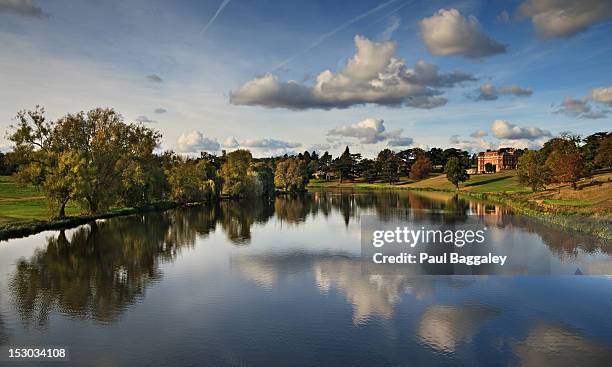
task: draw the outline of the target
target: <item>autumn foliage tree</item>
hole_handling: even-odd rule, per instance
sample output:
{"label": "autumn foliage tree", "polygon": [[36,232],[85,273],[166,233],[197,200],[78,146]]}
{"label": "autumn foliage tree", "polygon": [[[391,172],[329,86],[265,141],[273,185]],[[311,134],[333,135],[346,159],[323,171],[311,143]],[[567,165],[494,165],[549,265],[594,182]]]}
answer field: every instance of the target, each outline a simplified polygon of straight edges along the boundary
{"label": "autumn foliage tree", "polygon": [[432,169],[432,163],[430,159],[423,155],[422,155],[413,163],[410,172],[410,177],[416,180],[419,180],[427,177]]}
{"label": "autumn foliage tree", "polygon": [[579,138],[570,136],[564,136],[550,140],[545,146],[543,150],[545,152],[549,151],[545,164],[550,171],[550,183],[570,183],[573,189],[577,190],[577,182],[588,174],[583,156],[580,147],[578,146]]}

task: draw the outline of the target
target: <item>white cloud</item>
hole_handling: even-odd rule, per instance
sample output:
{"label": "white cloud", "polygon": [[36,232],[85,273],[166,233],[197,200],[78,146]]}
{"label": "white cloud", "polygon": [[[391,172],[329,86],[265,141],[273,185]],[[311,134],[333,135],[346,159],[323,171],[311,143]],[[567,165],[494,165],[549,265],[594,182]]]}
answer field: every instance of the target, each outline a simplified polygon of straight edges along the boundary
{"label": "white cloud", "polygon": [[592,90],[591,95],[592,100],[599,103],[605,104],[609,106],[612,106],[612,87],[609,87],[605,88],[596,88]]}
{"label": "white cloud", "polygon": [[135,121],[141,123],[156,123],[157,121],[151,119],[146,116],[143,115],[136,117]]}
{"label": "white cloud", "polygon": [[593,88],[590,95],[579,99],[575,99],[569,96],[565,97],[560,106],[554,113],[563,114],[572,117],[584,119],[597,119],[606,117],[611,111],[606,107],[612,107],[612,87]]}
{"label": "white cloud", "polygon": [[472,76],[459,72],[447,74],[439,74],[437,66],[421,61],[412,69],[407,68],[404,61],[395,56],[397,45],[393,42],[375,43],[362,36],[356,36],[354,40],[356,48],[356,52],[343,70],[335,74],[327,69],[318,75],[313,86],[307,85],[296,81],[280,82],[276,76],[268,73],[245,83],[237,91],[230,93],[230,103],[237,105],[256,105],[273,108],[278,107],[296,110],[312,108],[330,109],[335,108],[342,108],[370,103],[389,106],[408,106],[422,108],[432,108],[441,106],[447,103],[447,99],[441,96],[442,92],[434,88],[450,87],[465,81],[475,80]]}
{"label": "white cloud", "polygon": [[386,41],[390,40],[394,32],[398,29],[401,24],[401,20],[400,17],[396,16],[391,16],[390,18],[389,16],[388,24],[384,31],[380,34],[380,37],[379,37],[381,41]]}
{"label": "white cloud", "polygon": [[224,140],[223,144],[222,144],[224,148],[228,148],[233,149],[231,148],[236,148],[239,146],[239,142],[233,137],[229,137]]}
{"label": "white cloud", "polygon": [[470,58],[478,58],[506,52],[506,46],[501,44],[489,37],[483,32],[477,19],[472,16],[466,18],[456,9],[440,9],[437,13],[420,21],[420,24],[422,37],[428,48],[431,54],[444,56],[455,55],[460,55]]}
{"label": "white cloud", "polygon": [[178,138],[176,146],[178,153],[196,153],[200,151],[204,151],[215,152],[219,150],[220,146],[216,139],[210,139],[205,137],[201,132],[194,130],[181,134]]}
{"label": "white cloud", "polygon": [[250,148],[258,148],[270,150],[274,150],[291,148],[295,148],[301,146],[301,143],[291,142],[281,140],[265,138],[266,139],[249,139],[241,141],[239,144],[241,147]]}
{"label": "white cloud", "polygon": [[454,135],[449,138],[449,143],[455,148],[467,151],[471,153],[475,153],[488,150],[489,149],[495,149],[495,145],[492,143],[481,138],[473,139],[460,139],[458,135]]}
{"label": "white cloud", "polygon": [[368,118],[350,125],[341,126],[333,129],[328,132],[328,135],[360,139],[359,142],[363,144],[373,144],[385,141],[388,141],[388,144],[392,146],[407,146],[412,144],[412,139],[408,137],[402,137],[401,135],[403,130],[399,129],[387,132],[382,119]]}
{"label": "white cloud", "polygon": [[549,131],[540,129],[536,127],[520,127],[510,123],[504,120],[495,120],[491,127],[491,131],[493,132],[494,136],[500,139],[513,140],[524,139],[529,140],[533,140],[547,136],[551,136],[551,133]]}
{"label": "white cloud", "polygon": [[[553,112],[557,113],[564,114],[568,116],[573,117],[584,119],[597,119],[601,118],[606,117],[608,110],[593,110],[589,101],[587,97],[579,99],[575,99],[570,97],[565,97],[559,108]],[[604,97],[603,94],[597,98]]]}
{"label": "white cloud", "polygon": [[26,17],[30,17],[43,18],[48,16],[40,7],[36,6],[32,0],[0,0],[0,14],[4,13],[9,14],[17,15]]}
{"label": "white cloud", "polygon": [[168,111],[164,108],[160,107],[154,110],[154,113],[158,114],[162,114],[167,112]]}
{"label": "white cloud", "polygon": [[489,134],[486,131],[482,130],[478,130],[470,134],[471,137],[476,138],[481,138],[486,136]]}
{"label": "white cloud", "polygon": [[486,100],[484,101],[497,100],[500,95],[529,96],[533,93],[531,88],[524,88],[514,85],[510,85],[502,86],[498,88],[493,85],[494,84],[486,83],[481,85],[477,91],[476,90],[477,95],[474,100]]}
{"label": "white cloud", "polygon": [[524,149],[537,150],[543,147],[544,143],[550,139],[548,138],[540,138],[535,140],[525,139],[515,139],[501,140],[497,146],[490,149],[495,149],[506,148],[510,147],[518,149]]}
{"label": "white cloud", "polygon": [[558,37],[568,37],[585,30],[592,25],[612,19],[612,1],[608,0],[528,0],[521,4],[519,11],[521,15],[530,17],[535,28],[540,37],[547,39]]}

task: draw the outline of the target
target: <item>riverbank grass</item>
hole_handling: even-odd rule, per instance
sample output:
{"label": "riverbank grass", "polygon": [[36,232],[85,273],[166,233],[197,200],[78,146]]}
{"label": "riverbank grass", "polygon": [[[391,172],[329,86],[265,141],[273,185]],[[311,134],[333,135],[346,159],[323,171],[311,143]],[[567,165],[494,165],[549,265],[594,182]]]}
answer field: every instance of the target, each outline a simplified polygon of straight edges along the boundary
{"label": "riverbank grass", "polygon": [[[47,220],[51,217],[46,198],[41,191],[35,187],[30,185],[22,187],[18,186],[12,176],[0,176],[0,225],[28,220]],[[74,204],[69,204],[66,208],[66,214],[69,216],[79,215],[83,212]]]}

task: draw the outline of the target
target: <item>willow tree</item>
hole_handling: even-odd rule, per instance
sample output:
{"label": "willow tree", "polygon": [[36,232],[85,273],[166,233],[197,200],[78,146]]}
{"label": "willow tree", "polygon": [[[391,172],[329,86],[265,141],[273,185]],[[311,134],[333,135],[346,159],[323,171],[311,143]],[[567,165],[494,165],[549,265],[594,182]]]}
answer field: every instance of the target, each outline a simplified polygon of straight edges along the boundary
{"label": "willow tree", "polygon": [[160,136],[157,132],[143,126],[124,123],[120,114],[109,108],[99,108],[74,114],[69,114],[53,122],[47,122],[43,108],[37,106],[33,111],[21,111],[17,116],[18,125],[13,127],[13,132],[9,137],[15,144],[15,152],[21,162],[18,173],[18,182],[31,184],[42,187],[53,206],[59,207],[57,215],[63,217],[66,203],[70,200],[76,200],[92,213],[96,213],[117,203],[122,192],[137,199],[137,203],[150,200],[145,191],[149,189],[153,181],[150,176],[155,173],[153,151],[159,142]]}
{"label": "willow tree", "polygon": [[289,158],[277,164],[274,179],[274,183],[276,187],[286,192],[295,192],[304,191],[306,185],[308,181],[308,175],[306,167],[303,161],[297,158]]}
{"label": "willow tree", "polygon": [[247,150],[240,149],[229,153],[225,157],[225,161],[221,167],[220,171],[220,175],[223,181],[223,186],[222,193],[232,197],[246,197],[249,193],[249,180],[248,172],[252,159],[251,153]]}
{"label": "willow tree", "polygon": [[78,174],[84,163],[76,154],[63,148],[57,141],[56,131],[57,123],[47,121],[44,108],[37,106],[32,110],[19,112],[16,117],[17,124],[11,126],[12,132],[8,138],[15,144],[14,155],[19,164],[16,173],[16,180],[19,185],[31,184],[42,189],[49,202],[50,207],[55,211],[54,216],[61,218],[65,217],[65,205],[76,196],[78,187]]}

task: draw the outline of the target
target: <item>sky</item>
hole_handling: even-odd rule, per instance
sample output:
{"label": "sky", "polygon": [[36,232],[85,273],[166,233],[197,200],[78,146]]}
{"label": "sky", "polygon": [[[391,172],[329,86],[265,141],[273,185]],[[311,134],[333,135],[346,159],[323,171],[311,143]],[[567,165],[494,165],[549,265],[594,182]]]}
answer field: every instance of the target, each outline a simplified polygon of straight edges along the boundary
{"label": "sky", "polygon": [[368,157],[383,149],[455,147],[474,152],[506,146],[537,148],[548,139],[563,132],[585,135],[612,129],[612,0],[512,0],[498,1],[334,0],[324,1],[220,0],[200,1],[0,0],[0,131],[0,150],[10,150],[11,144],[6,137],[17,111],[42,105],[49,119],[97,107],[112,107],[122,114],[126,122],[140,122],[163,133],[160,149],[189,154],[246,148],[259,157],[315,150],[338,155],[346,145]]}

